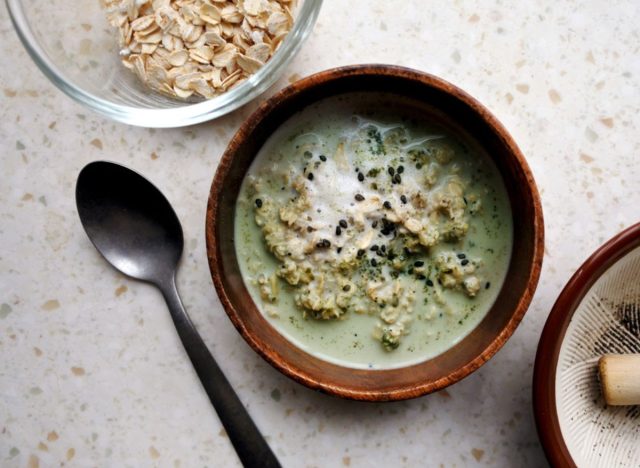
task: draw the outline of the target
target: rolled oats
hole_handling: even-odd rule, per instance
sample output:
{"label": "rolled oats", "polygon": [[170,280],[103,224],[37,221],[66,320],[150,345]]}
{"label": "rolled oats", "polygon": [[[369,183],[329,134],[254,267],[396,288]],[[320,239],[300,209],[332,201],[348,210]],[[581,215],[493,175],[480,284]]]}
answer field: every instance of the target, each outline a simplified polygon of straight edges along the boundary
{"label": "rolled oats", "polygon": [[296,0],[101,0],[107,11],[110,24],[117,29],[123,65],[134,73],[149,87],[158,92],[182,99],[193,97],[212,98],[243,82],[271,58],[293,25],[291,10]]}

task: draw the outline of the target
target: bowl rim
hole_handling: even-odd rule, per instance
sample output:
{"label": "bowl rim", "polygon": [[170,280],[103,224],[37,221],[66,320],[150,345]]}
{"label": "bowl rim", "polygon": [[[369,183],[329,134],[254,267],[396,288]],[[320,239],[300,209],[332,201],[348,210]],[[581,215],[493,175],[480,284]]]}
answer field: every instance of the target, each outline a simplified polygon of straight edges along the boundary
{"label": "bowl rim", "polygon": [[[266,101],[245,120],[231,140],[222,156],[212,182],[207,208],[205,228],[207,254],[212,280],[225,311],[246,342],[260,355],[275,368],[292,379],[310,388],[344,398],[369,401],[387,401],[413,398],[442,389],[462,379],[479,368],[500,349],[514,332],[527,310],[539,280],[544,252],[544,223],[541,201],[532,173],[523,155],[506,129],[482,104],[463,90],[440,78],[427,73],[395,65],[375,64],[360,64],[329,69],[304,78],[288,86]],[[485,349],[465,364],[445,376],[426,382],[417,382],[411,387],[394,388],[390,390],[362,390],[351,387],[346,383],[326,382],[306,374],[292,364],[281,361],[278,354],[266,343],[258,340],[248,332],[239,313],[227,295],[221,277],[223,273],[222,261],[218,253],[218,242],[216,228],[218,224],[218,202],[233,160],[233,156],[246,137],[252,133],[261,121],[288,99],[297,94],[327,83],[354,76],[387,77],[404,79],[445,93],[459,100],[488,125],[515,160],[524,178],[531,197],[533,225],[532,260],[528,268],[527,283],[504,327],[499,331]],[[413,365],[423,365],[427,360]],[[405,366],[397,369],[405,369],[412,366]],[[383,369],[370,372],[385,372]]]}
{"label": "bowl rim", "polygon": [[585,296],[599,278],[611,267],[631,251],[640,245],[640,222],[625,229],[611,238],[595,250],[574,273],[559,295],[547,319],[538,344],[534,367],[532,392],[534,413],[538,435],[548,460],[554,466],[575,468],[576,464],[571,455],[563,437],[557,412],[555,380],[560,351],[569,324],[577,308]]}
{"label": "bowl rim", "polygon": [[149,128],[175,128],[192,125],[215,119],[227,114],[256,98],[274,84],[284,71],[288,64],[298,52],[311,31],[318,17],[323,0],[305,0],[302,4],[291,29],[272,58],[254,74],[250,75],[244,83],[214,98],[166,109],[140,108],[113,102],[99,97],[83,89],[66,78],[64,73],[48,56],[39,43],[28,22],[20,0],[5,0],[10,19],[19,38],[29,55],[43,74],[59,89],[78,103],[102,115],[123,123]]}

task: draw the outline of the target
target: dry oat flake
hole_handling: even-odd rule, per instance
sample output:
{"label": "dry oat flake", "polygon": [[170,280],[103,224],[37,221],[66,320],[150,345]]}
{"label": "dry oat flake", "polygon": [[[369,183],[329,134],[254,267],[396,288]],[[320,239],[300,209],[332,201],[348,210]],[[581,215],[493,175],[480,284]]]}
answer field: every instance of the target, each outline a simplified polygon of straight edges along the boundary
{"label": "dry oat flake", "polygon": [[193,96],[207,98],[212,98],[241,83],[271,58],[293,25],[292,9],[296,0],[101,0],[107,11],[109,22],[118,29],[121,56],[123,64],[132,71],[151,89],[173,97],[185,99]]}

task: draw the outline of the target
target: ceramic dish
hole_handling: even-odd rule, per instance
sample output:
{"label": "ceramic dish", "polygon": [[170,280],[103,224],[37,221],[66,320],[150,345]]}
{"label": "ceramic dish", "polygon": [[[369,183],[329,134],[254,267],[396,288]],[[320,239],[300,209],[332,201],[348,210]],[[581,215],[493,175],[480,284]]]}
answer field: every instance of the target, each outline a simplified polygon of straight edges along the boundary
{"label": "ceramic dish", "polygon": [[[441,389],[461,379],[478,368],[499,350],[514,331],[526,311],[538,281],[543,253],[543,217],[537,189],[523,156],[505,129],[481,104],[460,89],[436,77],[405,68],[377,65],[363,65],[330,70],[296,82],[263,104],[241,127],[231,141],[222,158],[211,187],[206,220],[207,253],[213,281],[226,312],[245,340],[271,364],[286,375],[314,389],[353,399],[382,401],[412,398]],[[241,183],[254,158],[267,139],[283,122],[302,109],[325,98],[352,92],[390,93],[412,99],[423,106],[425,116],[447,123],[471,136],[495,163],[505,183],[513,214],[514,242],[505,285],[501,289],[493,306],[475,329],[447,351],[431,359],[409,366],[383,370],[355,369],[328,362],[305,352],[286,339],[271,326],[252,300],[242,279],[234,245],[234,211]]]}
{"label": "ceramic dish", "polygon": [[535,414],[539,436],[551,465],[562,467],[586,466],[591,467],[637,467],[640,459],[640,407],[606,407],[597,377],[597,361],[604,354],[640,353],[640,245],[640,224],[636,224],[611,239],[595,252],[576,272],[558,298],[545,325],[538,348],[535,365],[533,391]]}

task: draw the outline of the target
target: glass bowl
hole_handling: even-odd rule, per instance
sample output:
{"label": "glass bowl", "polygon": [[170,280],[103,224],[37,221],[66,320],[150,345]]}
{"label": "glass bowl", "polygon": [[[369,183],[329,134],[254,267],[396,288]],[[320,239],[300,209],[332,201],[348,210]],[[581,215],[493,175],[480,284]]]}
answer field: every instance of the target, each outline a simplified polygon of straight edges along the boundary
{"label": "glass bowl", "polygon": [[212,99],[195,102],[187,102],[161,95],[146,88],[133,73],[121,64],[116,30],[108,24],[106,14],[99,0],[80,2],[73,0],[48,1],[42,0],[6,0],[11,19],[24,46],[42,72],[60,89],[75,100],[101,114],[124,123],[148,127],[180,127],[214,119],[234,110],[261,94],[278,79],[313,27],[323,0],[300,0],[294,12],[295,18],[293,27],[273,57],[258,71],[241,84],[225,93]]}

